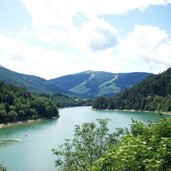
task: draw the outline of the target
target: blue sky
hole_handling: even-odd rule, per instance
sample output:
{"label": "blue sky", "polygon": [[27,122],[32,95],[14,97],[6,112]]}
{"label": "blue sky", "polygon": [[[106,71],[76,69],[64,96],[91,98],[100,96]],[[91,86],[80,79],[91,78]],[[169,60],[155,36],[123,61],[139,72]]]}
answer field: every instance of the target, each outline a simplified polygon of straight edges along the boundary
{"label": "blue sky", "polygon": [[18,72],[23,73],[36,75],[48,79],[68,74],[80,72],[87,70],[106,71],[115,73],[122,72],[131,72],[138,71],[158,73],[163,71],[171,66],[171,0],[122,0],[118,1],[114,0],[87,0],[85,1],[77,0],[0,0],[0,64],[5,67]]}

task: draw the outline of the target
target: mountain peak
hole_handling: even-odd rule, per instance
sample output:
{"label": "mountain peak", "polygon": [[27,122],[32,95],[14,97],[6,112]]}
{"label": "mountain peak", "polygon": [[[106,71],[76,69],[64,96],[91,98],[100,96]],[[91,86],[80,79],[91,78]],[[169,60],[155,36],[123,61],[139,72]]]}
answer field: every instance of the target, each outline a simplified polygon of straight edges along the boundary
{"label": "mountain peak", "polygon": [[17,73],[13,71],[7,69],[2,66],[0,66],[0,80],[18,86],[22,86],[26,87],[29,91],[41,93],[43,92],[47,93],[51,93],[55,92],[62,93],[66,95],[73,95],[88,98],[103,96],[112,96],[117,93],[131,87],[135,85],[151,74],[147,73],[126,73],[118,74],[102,71],[97,71],[87,70],[83,72],[64,76],[49,80],[46,80],[39,77],[28,75]]}
{"label": "mountain peak", "polygon": [[83,73],[92,74],[97,72],[95,71],[91,70],[87,70],[82,72]]}

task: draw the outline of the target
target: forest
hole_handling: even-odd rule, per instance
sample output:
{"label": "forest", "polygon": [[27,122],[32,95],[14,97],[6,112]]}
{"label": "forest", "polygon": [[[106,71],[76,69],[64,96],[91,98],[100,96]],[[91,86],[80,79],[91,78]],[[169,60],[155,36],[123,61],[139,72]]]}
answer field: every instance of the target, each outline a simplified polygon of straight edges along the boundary
{"label": "forest", "polygon": [[152,75],[145,79],[139,84],[125,91],[126,92],[119,93],[115,96],[111,98],[101,97],[96,100],[93,106],[94,108],[99,109],[118,109],[122,110],[125,109],[132,110],[130,109],[137,110],[152,111],[163,112],[167,112],[171,111],[171,68],[168,69],[168,70],[164,72],[157,75]]}
{"label": "forest", "polygon": [[59,117],[58,107],[59,108],[73,106],[87,105],[91,105],[92,101],[91,100],[81,99],[74,98],[58,94],[49,95],[45,94],[34,94],[29,92],[24,88],[20,88],[0,82],[0,123],[4,123],[20,121],[25,121],[29,119],[47,118],[58,117]]}
{"label": "forest", "polygon": [[56,105],[53,101],[46,97],[39,95],[35,95],[30,93],[24,88],[18,88],[14,86],[5,84],[6,83],[0,82],[0,123],[5,123],[19,121],[24,121],[30,119],[36,119],[41,117],[46,118],[58,117],[58,110]]}

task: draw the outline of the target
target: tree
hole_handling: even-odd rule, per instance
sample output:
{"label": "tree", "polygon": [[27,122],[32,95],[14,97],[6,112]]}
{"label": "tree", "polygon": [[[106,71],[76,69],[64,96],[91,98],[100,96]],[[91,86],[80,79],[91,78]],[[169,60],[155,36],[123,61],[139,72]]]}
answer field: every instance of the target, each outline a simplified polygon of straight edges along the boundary
{"label": "tree", "polygon": [[4,123],[8,122],[7,118],[7,114],[6,110],[2,109],[0,109],[0,123]]}
{"label": "tree", "polygon": [[108,98],[104,97],[99,97],[95,102],[93,105],[93,108],[104,109],[106,109],[108,106]]}
{"label": "tree", "polygon": [[30,108],[27,113],[28,117],[30,117],[32,119],[37,119],[38,117],[38,115],[35,109],[31,108]]}
{"label": "tree", "polygon": [[76,125],[74,132],[74,138],[71,140],[66,140],[65,143],[56,150],[52,150],[57,157],[56,164],[59,170],[68,171],[123,171],[170,171],[171,169],[171,119],[162,119],[156,123],[151,123],[147,125],[141,122],[133,120],[129,130],[117,129],[113,134],[109,134],[108,130],[107,125],[108,120],[98,120],[98,126],[94,123],[85,123],[80,126]]}
{"label": "tree", "polygon": [[1,163],[0,166],[0,171],[7,171],[7,170]]}
{"label": "tree", "polygon": [[129,170],[134,171],[169,171],[171,168],[171,119],[162,119],[156,123],[152,123],[147,126],[141,122],[137,121],[133,121],[130,131],[125,134],[121,138],[119,142],[115,147],[111,149],[101,158],[96,161],[92,169],[94,171],[101,171],[105,170],[110,171],[125,171]]}
{"label": "tree", "polygon": [[18,114],[14,111],[10,111],[7,115],[8,120],[9,122],[13,122],[17,121]]}
{"label": "tree", "polygon": [[70,171],[77,170],[79,171],[84,170],[90,170],[90,169],[95,161],[101,157],[102,157],[102,155],[116,144],[120,135],[123,134],[123,129],[119,129],[114,133],[109,135],[109,131],[107,127],[108,119],[104,119],[102,120],[98,120],[98,125],[97,127],[95,123],[85,123],[79,126],[79,125],[76,126],[74,132],[74,138],[71,140],[69,139],[65,141],[64,145],[62,145],[57,149],[53,149],[53,153],[57,156],[56,165],[58,167],[62,170],[66,170]]}
{"label": "tree", "polygon": [[125,109],[132,110],[130,109],[139,110],[158,111],[159,109],[159,104],[160,106],[160,111],[163,112],[167,112],[171,111],[171,105],[170,107],[171,99],[171,68],[168,69],[168,70],[162,73],[157,75],[153,75],[147,78],[137,85],[129,89],[124,92],[119,93],[112,98],[103,98],[101,97],[95,100],[93,107],[97,109]]}

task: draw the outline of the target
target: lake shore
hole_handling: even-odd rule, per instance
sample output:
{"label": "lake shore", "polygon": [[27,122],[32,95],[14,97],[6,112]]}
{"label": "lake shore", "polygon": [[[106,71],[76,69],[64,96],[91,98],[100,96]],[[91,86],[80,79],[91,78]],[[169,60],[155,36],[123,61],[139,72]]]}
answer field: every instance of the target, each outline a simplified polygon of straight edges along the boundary
{"label": "lake shore", "polygon": [[33,123],[39,121],[44,120],[42,119],[35,119],[37,120],[33,120],[21,121],[13,122],[5,124],[1,123],[3,124],[0,124],[0,129],[3,128],[7,128],[8,127],[20,125]]}
{"label": "lake shore", "polygon": [[170,115],[171,117],[171,112],[163,112],[160,114],[166,115]]}
{"label": "lake shore", "polygon": [[150,112],[163,115],[167,115],[171,116],[171,112],[163,112],[159,113],[158,111],[146,111],[140,110],[136,110],[130,109],[132,110],[125,109],[121,110],[117,109],[115,109],[115,111],[119,111],[132,112],[141,112],[152,113]]}
{"label": "lake shore", "polygon": [[[21,121],[13,122],[5,124],[0,124],[0,129],[3,128],[5,128],[13,126],[21,125],[26,124],[30,124],[36,122],[41,121],[47,118],[38,118],[40,119],[33,120]],[[156,111],[147,111],[135,110],[131,109],[133,110],[124,109],[122,110],[116,109],[113,111],[118,111],[133,112],[147,112],[148,113],[152,112],[158,114],[160,113]],[[167,115],[171,116],[171,112],[161,112],[161,115]],[[53,117],[56,118],[58,117]]]}
{"label": "lake shore", "polygon": [[[6,123],[1,123],[0,125],[0,129],[3,128],[7,128],[8,127],[20,125],[29,124],[36,122],[37,122],[48,119],[50,118],[39,118],[37,119],[31,119],[23,121],[19,121],[8,123],[4,124]],[[53,117],[50,119],[55,119],[60,117],[61,116],[57,117]]]}

